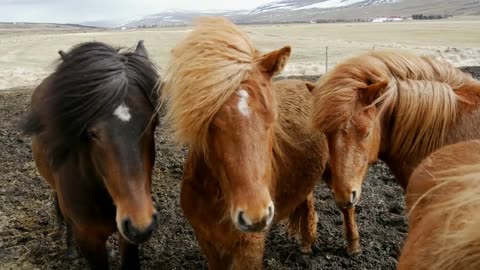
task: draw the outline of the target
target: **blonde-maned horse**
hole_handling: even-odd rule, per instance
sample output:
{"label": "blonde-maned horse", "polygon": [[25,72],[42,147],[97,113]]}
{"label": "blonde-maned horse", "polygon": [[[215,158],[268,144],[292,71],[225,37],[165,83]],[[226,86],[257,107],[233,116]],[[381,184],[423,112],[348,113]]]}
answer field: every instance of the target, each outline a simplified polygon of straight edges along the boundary
{"label": "blonde-maned horse", "polygon": [[480,269],[480,141],[472,140],[447,146],[436,151],[422,162],[412,174],[406,192],[406,202],[409,213],[409,232],[399,260],[398,270],[416,269],[421,270],[475,270]]}
{"label": "blonde-maned horse", "polygon": [[177,141],[189,147],[188,157],[185,162],[181,193],[181,206],[185,216],[192,226],[200,246],[207,258],[209,269],[261,269],[266,233],[271,225],[289,217],[290,232],[299,233],[302,238],[302,251],[309,252],[316,237],[316,214],[313,201],[313,191],[323,172],[328,154],[326,140],[322,133],[312,131],[307,125],[312,101],[306,82],[292,80],[271,83],[271,78],[282,70],[290,55],[291,49],[287,46],[263,55],[258,52],[245,32],[224,18],[202,18],[188,36],[175,47],[165,73],[163,100],[167,104],[166,122],[170,123]]}
{"label": "blonde-maned horse", "polygon": [[360,252],[360,243],[354,215],[354,208],[360,197],[362,184],[369,164],[375,161],[379,158],[387,163],[404,189],[407,185],[409,176],[421,160],[440,147],[457,142],[471,139],[480,138],[480,82],[450,64],[424,56],[418,56],[406,53],[381,51],[372,52],[348,59],[320,78],[313,91],[314,101],[311,122],[316,129],[324,132],[327,137],[330,155],[329,163],[332,178],[331,187],[336,203],[343,211],[349,252],[353,254]]}

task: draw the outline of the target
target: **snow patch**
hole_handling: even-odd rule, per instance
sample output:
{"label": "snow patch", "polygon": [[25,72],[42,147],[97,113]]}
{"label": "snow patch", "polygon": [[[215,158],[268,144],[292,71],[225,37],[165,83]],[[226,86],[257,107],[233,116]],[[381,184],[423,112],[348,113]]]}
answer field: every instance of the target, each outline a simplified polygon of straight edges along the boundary
{"label": "snow patch", "polygon": [[358,3],[366,1],[364,0],[328,0],[323,2],[322,2],[305,6],[298,8],[294,9],[297,10],[306,9],[310,9],[315,8],[320,9],[335,8],[349,6]]}

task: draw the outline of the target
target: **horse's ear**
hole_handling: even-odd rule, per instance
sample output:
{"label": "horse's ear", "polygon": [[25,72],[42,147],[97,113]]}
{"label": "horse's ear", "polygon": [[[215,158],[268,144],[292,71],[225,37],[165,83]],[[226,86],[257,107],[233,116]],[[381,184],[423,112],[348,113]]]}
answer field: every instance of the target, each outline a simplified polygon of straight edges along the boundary
{"label": "horse's ear", "polygon": [[380,82],[368,85],[367,87],[361,88],[359,92],[360,94],[361,99],[367,104],[371,104],[380,96],[383,91],[388,85],[388,80],[385,80]]}
{"label": "horse's ear", "polygon": [[305,83],[307,88],[309,91],[310,92],[312,92],[314,89],[316,85],[315,83],[310,82],[306,81]]}
{"label": "horse's ear", "polygon": [[144,40],[140,40],[137,45],[135,51],[135,53],[143,56],[148,58],[148,53],[144,45]]}
{"label": "horse's ear", "polygon": [[63,61],[65,61],[67,59],[67,55],[63,50],[59,50],[58,53]]}
{"label": "horse's ear", "polygon": [[282,48],[271,52],[262,56],[258,63],[263,70],[268,76],[272,77],[278,74],[282,71],[288,60],[290,56],[291,52],[291,46],[286,46]]}

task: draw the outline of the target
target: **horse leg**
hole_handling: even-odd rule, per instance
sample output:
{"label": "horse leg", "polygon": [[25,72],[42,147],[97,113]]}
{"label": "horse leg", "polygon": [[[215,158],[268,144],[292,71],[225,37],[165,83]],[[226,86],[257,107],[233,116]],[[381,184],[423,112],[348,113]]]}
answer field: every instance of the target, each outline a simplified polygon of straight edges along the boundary
{"label": "horse leg", "polygon": [[100,235],[84,233],[74,228],[73,234],[82,255],[86,258],[91,269],[97,270],[103,270],[108,269],[108,256],[106,248],[106,242],[107,238]]}
{"label": "horse leg", "polygon": [[57,226],[60,231],[63,227],[64,223],[64,218],[62,213],[60,207],[57,194],[55,191],[52,191],[52,194],[54,203],[54,207],[56,219]]}
{"label": "horse leg", "polygon": [[66,233],[65,234],[66,238],[66,242],[67,250],[64,255],[66,259],[72,260],[78,258],[78,254],[75,247],[73,239],[73,233],[72,226],[67,222],[65,222]]}
{"label": "horse leg", "polygon": [[139,249],[138,245],[135,245],[130,243],[119,233],[118,232],[120,254],[121,262],[121,269],[140,269]]}
{"label": "horse leg", "polygon": [[301,217],[303,213],[303,210],[299,205],[289,217],[288,221],[287,234],[287,238],[290,240],[295,240],[300,233],[301,223]]}
{"label": "horse leg", "polygon": [[317,214],[314,207],[314,203],[313,192],[308,195],[306,200],[301,203],[290,216],[289,219],[288,235],[291,237],[300,233],[301,237],[301,247],[300,251],[305,254],[311,253],[312,249],[311,248],[317,237],[317,223],[318,219]]}
{"label": "horse leg", "polygon": [[304,215],[302,216],[301,229],[302,242],[301,251],[302,253],[307,254],[312,252],[312,248],[311,248],[317,237],[317,226],[318,218],[317,214],[315,210],[314,203],[313,192],[308,195],[306,200],[301,204],[304,209]]}
{"label": "horse leg", "polygon": [[360,243],[360,239],[357,226],[355,220],[355,207],[351,207],[347,208],[343,208],[341,209],[343,216],[344,231],[346,235],[347,243],[347,253],[352,256],[358,255],[361,251]]}
{"label": "horse leg", "polygon": [[62,229],[65,224],[65,238],[66,242],[67,250],[64,255],[65,259],[71,260],[75,259],[79,256],[78,255],[73,242],[73,234],[71,225],[67,222],[65,220],[60,207],[57,194],[54,190],[52,194],[54,201],[54,205],[56,217],[57,225],[59,230],[63,230]]}

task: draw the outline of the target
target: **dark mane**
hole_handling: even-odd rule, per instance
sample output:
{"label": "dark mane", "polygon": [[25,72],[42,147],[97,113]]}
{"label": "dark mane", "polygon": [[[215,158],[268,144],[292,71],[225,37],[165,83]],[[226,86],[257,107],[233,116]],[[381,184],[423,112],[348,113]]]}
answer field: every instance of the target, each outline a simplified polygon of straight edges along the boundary
{"label": "dark mane", "polygon": [[121,104],[126,97],[128,92],[135,88],[143,91],[154,109],[156,105],[155,85],[158,79],[158,74],[155,67],[146,56],[130,51],[120,53],[119,50],[101,42],[88,42],[79,44],[68,52],[61,55],[62,60],[52,75],[48,86],[49,90],[45,106],[50,119],[39,119],[35,112],[31,112],[25,119],[22,128],[26,134],[38,134],[48,124],[52,123],[51,129],[56,135],[56,140],[49,155],[53,167],[57,167],[65,160],[69,153],[76,150],[85,140],[88,127],[96,120],[112,114],[117,107]]}

